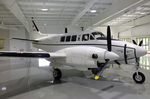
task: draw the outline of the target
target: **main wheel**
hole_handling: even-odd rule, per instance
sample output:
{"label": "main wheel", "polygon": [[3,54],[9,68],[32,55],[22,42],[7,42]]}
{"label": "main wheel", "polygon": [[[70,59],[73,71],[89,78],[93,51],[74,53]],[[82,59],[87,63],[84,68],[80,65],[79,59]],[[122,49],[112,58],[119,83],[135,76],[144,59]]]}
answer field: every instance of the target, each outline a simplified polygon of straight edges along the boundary
{"label": "main wheel", "polygon": [[92,74],[97,75],[98,71],[99,72],[97,68],[92,68],[91,70]]}
{"label": "main wheel", "polygon": [[62,73],[60,69],[56,68],[55,70],[54,68],[53,74],[54,80],[60,80],[62,76]]}
{"label": "main wheel", "polygon": [[143,73],[139,72],[135,72],[133,75],[133,79],[136,83],[141,84],[145,82],[145,75]]}

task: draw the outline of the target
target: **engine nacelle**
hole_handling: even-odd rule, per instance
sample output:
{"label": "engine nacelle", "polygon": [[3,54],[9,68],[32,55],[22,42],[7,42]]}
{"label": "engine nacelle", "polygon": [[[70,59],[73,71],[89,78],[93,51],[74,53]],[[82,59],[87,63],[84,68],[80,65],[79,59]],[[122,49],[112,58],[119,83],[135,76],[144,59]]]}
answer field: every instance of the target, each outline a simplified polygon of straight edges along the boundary
{"label": "engine nacelle", "polygon": [[83,46],[79,46],[77,47],[72,47],[64,49],[58,52],[64,52],[66,55],[65,64],[70,65],[68,66],[73,66],[78,67],[76,66],[91,68],[96,68],[97,66],[97,61],[101,62],[99,63],[104,63],[107,61],[105,60],[106,58],[105,56],[108,51],[104,49],[95,47]]}

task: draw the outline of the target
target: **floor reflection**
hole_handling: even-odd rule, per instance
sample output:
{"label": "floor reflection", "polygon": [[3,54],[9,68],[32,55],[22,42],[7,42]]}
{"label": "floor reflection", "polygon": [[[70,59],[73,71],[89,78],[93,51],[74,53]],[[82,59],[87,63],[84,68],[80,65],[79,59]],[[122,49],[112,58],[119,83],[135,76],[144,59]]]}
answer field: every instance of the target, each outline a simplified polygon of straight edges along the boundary
{"label": "floor reflection", "polygon": [[[3,79],[4,78],[0,77],[1,78],[0,89],[0,99],[7,99],[9,97],[15,96],[20,94],[28,92],[34,90],[45,87],[53,85],[55,85],[50,82],[51,81],[53,80],[51,72],[49,70],[41,68],[31,68],[30,67],[31,71],[29,75],[24,75],[26,76],[16,79],[16,78],[12,80],[9,79],[8,81],[8,78],[6,82],[6,80],[2,81]],[[79,76],[81,77],[85,75],[80,71],[74,70],[62,70],[63,76],[65,79],[68,76]],[[15,76],[20,74],[20,73],[12,71],[12,72],[16,74],[17,75],[13,75]],[[35,71],[39,73],[34,74],[33,72],[35,72]],[[63,83],[65,83],[65,81],[60,82]],[[5,72],[4,74],[6,74]]]}
{"label": "floor reflection", "polygon": [[[20,99],[22,95],[27,93],[27,94],[31,92],[37,92],[36,90],[40,91],[40,90],[44,88],[48,88],[51,93],[54,93],[51,91],[55,91],[58,92],[57,94],[61,93],[63,95],[68,93],[68,97],[72,97],[75,93],[77,96],[81,94],[78,91],[78,90],[82,90],[80,92],[85,91],[84,93],[87,97],[93,97],[98,98],[99,96],[104,98],[109,94],[114,95],[112,94],[118,93],[118,95],[114,96],[114,99],[119,98],[123,96],[130,95],[136,97],[137,97],[137,93],[141,95],[146,93],[146,95],[149,95],[150,85],[149,87],[149,82],[147,82],[143,85],[136,85],[133,81],[131,75],[128,76],[129,72],[123,70],[119,68],[115,68],[115,67],[109,69],[104,72],[104,76],[105,78],[100,81],[95,81],[88,78],[85,78],[85,74],[89,74],[88,73],[84,73],[80,71],[71,69],[72,70],[62,70],[63,75],[63,79],[64,78],[62,83],[56,86],[50,82],[52,79],[52,75],[49,69],[47,68],[32,67],[30,68],[26,68],[12,69],[14,70],[0,72],[0,99],[8,99],[8,97],[17,97],[18,95],[18,98],[11,98],[14,99]],[[73,89],[75,90],[71,92],[68,91]],[[148,81],[150,81],[150,80],[147,76]],[[48,94],[49,92],[44,91]],[[81,95],[80,98],[84,97]],[[36,97],[32,99],[37,99]],[[149,75],[149,72],[146,74]],[[86,95],[87,93],[90,95]],[[32,94],[30,94],[31,96],[32,98]],[[46,99],[48,98],[44,98],[42,99]],[[27,71],[30,70],[30,72]],[[69,88],[68,89],[68,90],[65,89]],[[26,99],[28,98],[23,98]]]}
{"label": "floor reflection", "polygon": [[146,70],[150,70],[150,55],[148,53],[147,55],[140,58],[140,60],[141,68]]}

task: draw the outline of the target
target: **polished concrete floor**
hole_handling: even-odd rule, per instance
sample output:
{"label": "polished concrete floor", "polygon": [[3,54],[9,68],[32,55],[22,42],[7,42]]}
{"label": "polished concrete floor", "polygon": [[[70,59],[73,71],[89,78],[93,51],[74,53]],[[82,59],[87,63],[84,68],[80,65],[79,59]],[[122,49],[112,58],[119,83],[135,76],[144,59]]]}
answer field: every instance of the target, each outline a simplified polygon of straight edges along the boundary
{"label": "polished concrete floor", "polygon": [[30,67],[28,65],[30,64],[24,63],[26,64],[10,65],[12,66],[1,65],[0,68],[1,68],[0,73],[0,99],[149,99],[150,95],[150,72],[149,70],[141,69],[141,71],[145,74],[146,78],[146,82],[143,84],[135,84],[133,80],[132,79],[132,75],[134,70],[133,66],[128,66],[124,65],[120,66],[122,67],[114,66],[104,71],[104,76],[101,80],[97,81],[90,79],[90,72],[83,72],[72,69],[62,70],[63,74],[63,78],[62,82],[57,84],[53,84],[51,83],[52,77],[52,75],[49,69],[49,67],[44,67],[40,68],[35,65]]}
{"label": "polished concrete floor", "polygon": [[130,82],[125,82],[117,80],[114,81],[110,80],[106,80],[104,79],[100,81],[96,81],[89,79],[77,77],[70,77],[72,78],[64,79],[66,80],[59,84],[53,84],[48,86],[42,87],[38,87],[40,88],[27,92],[26,92],[10,98],[8,99],[149,99],[150,95],[149,96],[150,92],[149,85],[147,84],[140,85],[129,81]]}

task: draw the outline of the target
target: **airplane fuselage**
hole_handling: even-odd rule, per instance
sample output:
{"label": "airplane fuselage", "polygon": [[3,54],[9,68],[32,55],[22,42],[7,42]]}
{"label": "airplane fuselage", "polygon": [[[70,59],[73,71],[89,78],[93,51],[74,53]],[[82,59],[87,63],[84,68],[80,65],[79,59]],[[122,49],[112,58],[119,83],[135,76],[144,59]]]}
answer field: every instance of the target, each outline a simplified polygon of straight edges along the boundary
{"label": "airplane fuselage", "polygon": [[[44,40],[40,40],[39,42],[34,42],[33,45],[37,48],[41,49],[48,52],[62,52],[66,53],[70,51],[72,49],[76,49],[77,53],[80,52],[82,52],[78,55],[72,55],[72,60],[69,61],[73,61],[77,62],[75,60],[87,62],[87,65],[89,64],[89,66],[93,64],[94,62],[90,64],[87,61],[91,61],[90,56],[91,58],[91,55],[88,56],[88,55],[84,57],[84,55],[82,55],[82,53],[86,53],[87,48],[88,49],[93,49],[90,47],[99,48],[100,50],[104,49],[107,50],[107,38],[99,35],[98,37],[96,36],[90,35],[92,34],[72,35],[67,34],[65,35],[60,35],[49,38]],[[117,61],[122,64],[131,64],[136,62],[135,58],[138,57],[145,55],[146,53],[145,49],[142,49],[144,48],[138,46],[131,43],[126,42],[114,39],[112,39],[112,52],[117,53],[115,54],[119,55],[119,59]],[[59,63],[65,63],[63,62],[67,60],[64,60]],[[70,63],[66,65],[72,65],[71,63]],[[73,53],[71,54],[77,54],[75,53],[71,52]],[[84,58],[86,59],[84,61],[83,57]],[[82,57],[81,59],[78,57]],[[77,65],[77,64],[73,64],[73,65]],[[89,57],[89,59],[87,58],[86,57]],[[82,65],[80,64],[78,64],[78,65]],[[70,48],[69,50],[67,49]],[[94,64],[93,67],[95,66]],[[85,65],[84,63],[83,65]],[[92,54],[92,51],[91,52]]]}

